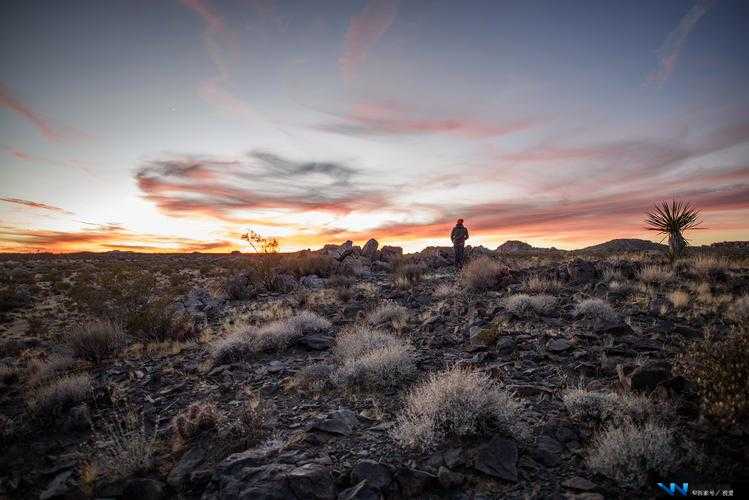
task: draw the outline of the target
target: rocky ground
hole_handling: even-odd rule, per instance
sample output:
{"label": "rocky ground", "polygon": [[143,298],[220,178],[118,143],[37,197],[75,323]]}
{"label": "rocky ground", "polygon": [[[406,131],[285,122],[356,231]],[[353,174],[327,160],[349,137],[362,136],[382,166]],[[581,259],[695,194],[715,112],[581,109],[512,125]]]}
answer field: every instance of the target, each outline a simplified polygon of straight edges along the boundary
{"label": "rocky ground", "polygon": [[[744,258],[691,258],[671,268],[659,253],[593,256],[558,253],[506,254],[477,249],[468,255],[476,262],[482,254],[498,265],[486,280],[454,272],[448,249],[434,248],[404,259],[393,247],[363,249],[331,246],[321,253],[283,257],[247,267],[246,255],[143,255],[3,256],[0,405],[0,498],[576,498],[580,499],[656,497],[658,481],[737,488],[749,471],[747,430],[743,386],[733,392],[735,412],[720,420],[706,410],[702,386],[677,369],[677,357],[709,334],[746,336],[749,266]],[[447,432],[444,440],[427,447],[408,447],[394,433],[411,392],[430,376],[455,367],[481,372],[522,406],[517,418],[527,432],[514,434],[491,420],[472,432]],[[631,401],[653,413],[648,417],[673,434],[662,446],[679,460],[644,459],[638,479],[625,480],[590,463],[607,430],[639,424],[636,417],[612,421],[603,412],[577,412],[568,396],[575,390]],[[368,325],[404,341],[415,371],[396,384],[359,385],[340,382],[336,336],[355,325]],[[330,323],[296,336],[282,349],[264,349],[227,360],[216,356],[218,344],[243,325],[258,327],[283,320],[308,309]],[[115,351],[100,357],[83,356],[67,339],[72,332],[103,316],[125,321],[125,340]],[[91,376],[85,394],[41,406],[40,402],[61,379]],[[119,311],[124,303],[135,304],[127,317]],[[373,315],[383,304],[390,314]],[[177,327],[176,315],[190,327]],[[157,311],[170,311],[166,321]]]}

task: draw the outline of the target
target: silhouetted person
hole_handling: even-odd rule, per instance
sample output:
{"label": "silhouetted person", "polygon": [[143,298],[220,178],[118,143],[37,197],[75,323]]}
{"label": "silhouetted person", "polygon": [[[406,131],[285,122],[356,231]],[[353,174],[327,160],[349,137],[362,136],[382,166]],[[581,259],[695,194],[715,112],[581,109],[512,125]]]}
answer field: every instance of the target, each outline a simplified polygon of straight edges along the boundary
{"label": "silhouetted person", "polygon": [[464,247],[465,241],[470,237],[467,228],[463,224],[463,219],[458,219],[455,227],[453,228],[450,236],[454,247],[454,260],[456,269],[458,270],[462,269],[464,257]]}

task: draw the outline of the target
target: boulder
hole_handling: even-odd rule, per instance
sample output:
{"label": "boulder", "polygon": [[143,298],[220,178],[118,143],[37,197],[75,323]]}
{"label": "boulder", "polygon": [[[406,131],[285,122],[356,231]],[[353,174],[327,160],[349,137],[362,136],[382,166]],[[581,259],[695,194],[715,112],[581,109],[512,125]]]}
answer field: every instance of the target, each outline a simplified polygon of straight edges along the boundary
{"label": "boulder", "polygon": [[381,248],[380,254],[380,260],[387,262],[392,262],[402,257],[403,255],[403,251],[402,247],[399,247],[386,245]]}
{"label": "boulder", "polygon": [[358,483],[362,481],[366,481],[367,485],[378,490],[382,490],[388,487],[393,479],[389,468],[385,465],[379,463],[373,460],[362,460],[355,465],[351,472],[351,478],[353,483]]}
{"label": "boulder", "polygon": [[300,285],[306,288],[311,289],[321,289],[325,287],[325,281],[321,278],[316,275],[307,275],[300,278]]}
{"label": "boulder", "polygon": [[493,477],[513,482],[517,482],[518,478],[517,471],[518,451],[516,443],[513,440],[499,437],[495,435],[490,441],[482,445],[477,448],[473,467],[477,470]]}
{"label": "boulder", "polygon": [[164,483],[153,479],[143,478],[135,478],[127,481],[124,486],[123,495],[124,498],[131,498],[141,500],[160,500],[166,497],[165,487]]}
{"label": "boulder", "polygon": [[369,239],[361,250],[362,256],[370,260],[375,260],[377,257],[377,251],[380,244],[374,239]]}
{"label": "boulder", "polygon": [[309,430],[316,430],[326,432],[331,434],[346,435],[350,435],[358,422],[358,419],[355,413],[349,410],[341,409],[333,412],[321,420],[315,422],[310,425]]}

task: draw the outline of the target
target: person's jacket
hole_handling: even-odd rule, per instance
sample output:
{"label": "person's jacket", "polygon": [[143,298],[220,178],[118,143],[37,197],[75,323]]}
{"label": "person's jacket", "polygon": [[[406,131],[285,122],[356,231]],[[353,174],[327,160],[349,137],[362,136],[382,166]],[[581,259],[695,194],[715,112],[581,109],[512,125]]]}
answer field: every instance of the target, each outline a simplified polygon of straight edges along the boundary
{"label": "person's jacket", "polygon": [[457,225],[452,229],[451,236],[452,243],[458,245],[463,245],[465,241],[469,238],[469,234],[467,228],[462,225]]}

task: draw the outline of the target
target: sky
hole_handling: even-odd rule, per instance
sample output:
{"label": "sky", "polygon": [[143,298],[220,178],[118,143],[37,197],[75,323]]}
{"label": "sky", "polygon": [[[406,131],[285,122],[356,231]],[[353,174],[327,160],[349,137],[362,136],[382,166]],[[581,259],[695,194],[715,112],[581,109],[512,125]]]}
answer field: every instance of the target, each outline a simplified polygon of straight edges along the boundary
{"label": "sky", "polygon": [[493,248],[510,239],[568,250],[616,238],[658,238],[643,228],[644,213],[660,200],[687,199],[702,211],[704,229],[691,235],[693,244],[749,239],[749,4],[743,0],[508,1],[392,0],[341,1],[207,0],[104,0],[76,1],[4,0],[0,12],[0,252],[129,250],[151,252],[249,250],[241,235],[249,230],[278,239],[282,251],[321,247],[324,243],[365,242],[371,237],[413,252],[428,245],[447,245],[456,218],[462,217],[471,234],[470,244]]}

